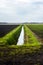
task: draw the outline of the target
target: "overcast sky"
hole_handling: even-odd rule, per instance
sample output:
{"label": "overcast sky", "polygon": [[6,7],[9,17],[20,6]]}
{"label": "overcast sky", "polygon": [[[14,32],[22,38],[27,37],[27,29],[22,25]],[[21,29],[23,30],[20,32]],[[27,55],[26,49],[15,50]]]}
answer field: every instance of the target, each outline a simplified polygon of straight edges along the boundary
{"label": "overcast sky", "polygon": [[19,22],[43,22],[43,0],[0,0],[0,22],[10,22],[8,23],[12,22],[10,23],[14,22],[18,23]]}

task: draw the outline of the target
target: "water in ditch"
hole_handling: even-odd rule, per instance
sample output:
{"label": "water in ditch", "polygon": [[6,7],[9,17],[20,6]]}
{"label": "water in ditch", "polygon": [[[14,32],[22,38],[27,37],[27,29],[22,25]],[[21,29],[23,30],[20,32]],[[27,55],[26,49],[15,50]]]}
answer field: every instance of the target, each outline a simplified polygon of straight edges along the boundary
{"label": "water in ditch", "polygon": [[24,28],[22,27],[20,35],[18,39],[17,45],[23,45],[24,43]]}

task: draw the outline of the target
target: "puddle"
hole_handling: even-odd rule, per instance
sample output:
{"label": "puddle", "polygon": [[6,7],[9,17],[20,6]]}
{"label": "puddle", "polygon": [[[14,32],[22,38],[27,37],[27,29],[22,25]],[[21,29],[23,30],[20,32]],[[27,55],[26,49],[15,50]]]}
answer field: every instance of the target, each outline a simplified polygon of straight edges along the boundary
{"label": "puddle", "polygon": [[17,45],[23,45],[24,43],[24,28],[22,27],[20,35],[18,39]]}

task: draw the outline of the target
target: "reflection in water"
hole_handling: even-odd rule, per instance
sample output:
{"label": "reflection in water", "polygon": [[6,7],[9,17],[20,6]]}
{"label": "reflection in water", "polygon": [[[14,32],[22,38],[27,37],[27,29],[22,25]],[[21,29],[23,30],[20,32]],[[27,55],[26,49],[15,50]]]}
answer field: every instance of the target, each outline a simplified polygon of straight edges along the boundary
{"label": "reflection in water", "polygon": [[24,41],[24,30],[23,26],[20,34],[20,35],[18,39],[17,45],[23,45]]}

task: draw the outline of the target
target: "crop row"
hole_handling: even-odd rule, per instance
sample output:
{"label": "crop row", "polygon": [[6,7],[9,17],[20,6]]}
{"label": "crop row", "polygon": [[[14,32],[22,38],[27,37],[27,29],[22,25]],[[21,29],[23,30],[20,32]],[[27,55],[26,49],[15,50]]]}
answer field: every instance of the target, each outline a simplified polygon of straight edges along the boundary
{"label": "crop row", "polygon": [[18,25],[18,27],[14,29],[3,37],[1,38],[0,39],[0,45],[5,45],[3,44],[8,45],[14,45],[12,44],[16,45],[18,40],[18,38],[20,34],[22,26],[21,24],[19,27]]}

